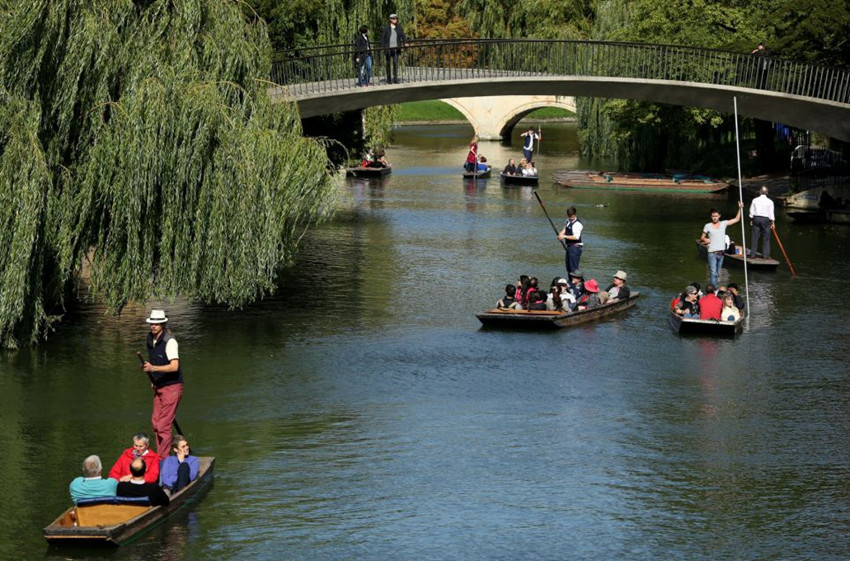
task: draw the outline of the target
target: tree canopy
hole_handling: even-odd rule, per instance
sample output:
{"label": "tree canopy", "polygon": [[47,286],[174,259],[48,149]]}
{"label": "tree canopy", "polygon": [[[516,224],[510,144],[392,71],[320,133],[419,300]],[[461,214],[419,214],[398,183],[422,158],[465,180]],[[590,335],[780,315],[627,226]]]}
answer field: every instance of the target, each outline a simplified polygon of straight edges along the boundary
{"label": "tree canopy", "polygon": [[43,335],[71,292],[85,259],[91,258],[91,289],[115,310],[129,301],[183,296],[240,307],[274,289],[277,271],[291,259],[303,228],[318,219],[332,198],[333,182],[325,170],[326,155],[320,144],[300,136],[300,121],[293,103],[271,104],[266,92],[272,52],[263,22],[240,2],[228,0],[36,0],[2,5],[5,17],[0,45],[0,242],[6,251],[0,253],[0,345],[10,348]]}

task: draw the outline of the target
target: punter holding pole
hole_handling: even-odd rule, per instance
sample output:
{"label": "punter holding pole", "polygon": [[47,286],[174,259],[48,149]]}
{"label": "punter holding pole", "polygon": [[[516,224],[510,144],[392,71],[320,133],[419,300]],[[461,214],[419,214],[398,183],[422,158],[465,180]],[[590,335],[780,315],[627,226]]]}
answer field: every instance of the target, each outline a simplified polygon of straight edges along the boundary
{"label": "punter holding pole", "polygon": [[176,412],[183,393],[183,378],[179,360],[177,340],[168,332],[167,325],[168,320],[164,310],[152,310],[146,321],[150,326],[150,331],[147,336],[146,343],[148,354],[148,361],[143,361],[141,367],[151,378],[155,393],[151,420],[157,443],[157,453],[166,457],[171,451],[172,432],[171,427],[176,417]]}

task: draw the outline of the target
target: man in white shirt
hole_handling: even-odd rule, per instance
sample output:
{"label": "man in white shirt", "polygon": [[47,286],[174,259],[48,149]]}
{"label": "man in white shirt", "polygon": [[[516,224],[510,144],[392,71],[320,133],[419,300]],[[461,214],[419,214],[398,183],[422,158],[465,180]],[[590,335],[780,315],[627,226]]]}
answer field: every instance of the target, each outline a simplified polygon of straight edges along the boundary
{"label": "man in white shirt", "polygon": [[755,254],[758,248],[758,241],[760,236],[762,239],[762,256],[766,259],[770,259],[770,244],[772,231],[775,227],[774,202],[767,197],[768,191],[767,185],[760,188],[760,195],[753,199],[749,210],[750,224],[752,228],[751,242],[751,251]]}
{"label": "man in white shirt", "polygon": [[710,210],[711,221],[704,226],[700,241],[707,246],[707,255],[709,270],[709,284],[717,285],[719,272],[722,267],[726,245],[726,228],[739,222],[741,218],[741,211],[744,202],[738,201],[738,211],[735,217],[729,220],[720,220],[720,214],[718,210],[714,209]]}

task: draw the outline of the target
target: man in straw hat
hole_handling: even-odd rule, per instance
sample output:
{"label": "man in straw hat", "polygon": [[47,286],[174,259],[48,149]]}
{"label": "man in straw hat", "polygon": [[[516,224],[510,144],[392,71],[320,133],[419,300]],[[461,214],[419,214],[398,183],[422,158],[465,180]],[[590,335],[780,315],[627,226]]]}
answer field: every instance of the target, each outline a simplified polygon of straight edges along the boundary
{"label": "man in straw hat", "polygon": [[626,285],[627,273],[619,269],[614,275],[612,284],[606,289],[607,295],[607,301],[618,300],[627,300],[630,296],[630,290]]}
{"label": "man in straw hat", "polygon": [[150,332],[147,336],[148,361],[143,362],[142,369],[152,377],[155,393],[151,420],[157,443],[157,452],[164,457],[170,453],[172,435],[171,426],[176,416],[176,411],[183,393],[183,377],[179,361],[177,340],[166,330],[168,320],[164,310],[152,310],[146,322],[150,325]]}

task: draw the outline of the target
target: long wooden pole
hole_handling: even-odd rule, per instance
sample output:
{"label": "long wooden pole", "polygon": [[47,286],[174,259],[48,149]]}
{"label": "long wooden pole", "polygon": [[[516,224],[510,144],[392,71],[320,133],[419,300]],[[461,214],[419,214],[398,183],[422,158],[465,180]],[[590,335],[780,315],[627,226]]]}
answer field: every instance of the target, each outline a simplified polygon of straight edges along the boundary
{"label": "long wooden pole", "polygon": [[[733,98],[736,138],[736,145],[737,165],[739,192],[739,201],[743,203],[742,185],[741,156],[738,122],[737,99],[735,95]],[[741,218],[742,244],[744,264],[746,304],[745,305],[748,318],[750,314],[748,284],[748,273],[747,258],[746,237],[743,216],[743,208],[740,206]]]}
{"label": "long wooden pole", "polygon": [[[545,206],[539,195],[535,189],[533,192],[545,214],[557,237],[558,233],[559,234],[558,230],[547,211]],[[567,251],[567,246],[564,241],[559,239],[560,244],[561,244],[565,251]]]}
{"label": "long wooden pole", "polygon": [[[173,424],[178,434],[185,436],[185,434],[182,430],[175,416],[173,420]],[[145,361],[141,352],[137,351],[136,354],[139,360],[141,365],[144,366]],[[151,383],[155,388],[155,381],[153,377],[150,372],[146,372]],[[159,452],[159,450],[156,451]]]}
{"label": "long wooden pole", "polygon": [[791,272],[793,276],[797,276],[797,275],[789,259],[781,241],[775,228],[771,228],[776,239],[785,258]]}

